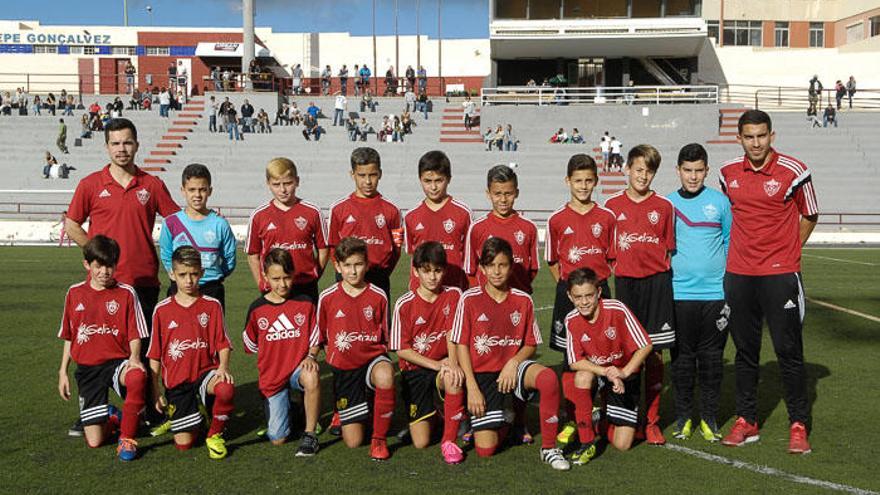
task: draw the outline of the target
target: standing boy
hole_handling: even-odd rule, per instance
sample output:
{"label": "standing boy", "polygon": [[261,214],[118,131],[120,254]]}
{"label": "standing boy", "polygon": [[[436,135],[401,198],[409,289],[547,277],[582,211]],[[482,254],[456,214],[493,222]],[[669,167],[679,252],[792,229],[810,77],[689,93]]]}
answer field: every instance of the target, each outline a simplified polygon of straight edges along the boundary
{"label": "standing boy", "polygon": [[700,421],[697,427],[706,441],[716,442],[722,438],[716,422],[723,370],[723,353],[727,338],[730,309],[725,302],[723,283],[732,220],[729,200],[721,193],[704,185],[709,170],[706,150],[699,143],[685,145],[679,152],[677,170],[682,187],[668,197],[675,207],[676,220],[675,225],[676,249],[671,259],[675,308],[676,345],[672,350],[672,370],[675,399],[676,421],[673,434],[678,439],[689,439],[693,429],[692,422],[694,387],[698,379],[700,392]]}
{"label": "standing boy", "polygon": [[440,242],[428,241],[416,247],[412,263],[419,284],[417,288],[402,295],[395,305],[390,337],[390,348],[397,352],[402,376],[403,396],[409,415],[409,428],[415,448],[424,448],[430,443],[432,426],[431,421],[436,415],[435,398],[445,393],[443,438],[440,451],[448,464],[457,464],[463,460],[462,451],[455,442],[458,428],[464,412],[462,387],[464,375],[458,363],[455,347],[448,339],[461,292],[458,288],[442,286],[442,282],[447,264],[446,253]]}
{"label": "standing boy", "polygon": [[670,254],[675,248],[674,225],[674,208],[671,202],[652,191],[651,185],[661,162],[661,156],[653,146],[643,144],[630,149],[627,160],[628,188],[607,199],[605,206],[616,214],[615,290],[619,300],[632,310],[650,336],[654,348],[645,363],[646,438],[649,444],[661,445],[666,442],[659,424],[660,395],[663,381],[663,364],[661,351],[675,346],[672,281],[670,269]]}
{"label": "standing boy", "polygon": [[535,319],[533,302],[528,294],[510,286],[513,267],[513,252],[509,243],[498,237],[492,237],[483,244],[479,258],[480,269],[486,281],[485,285],[472,288],[463,294],[456,313],[450,340],[457,345],[458,359],[466,378],[468,410],[472,416],[475,449],[479,457],[491,457],[507,432],[503,411],[505,399],[512,395],[524,402],[529,400],[537,391],[540,395],[540,426],[542,437],[541,460],[557,470],[570,470],[570,464],[555,446],[558,421],[559,387],[555,372],[531,360],[538,345],[542,343],[540,330]]}
{"label": "standing boy", "polygon": [[[207,167],[201,164],[190,164],[183,169],[181,192],[186,202],[186,208],[164,219],[159,241],[160,257],[167,272],[172,272],[171,260],[172,254],[178,247],[185,245],[194,247],[201,255],[204,274],[200,279],[200,293],[215,298],[225,307],[225,291],[223,280],[230,275],[236,266],[236,240],[228,221],[223,217],[208,208],[207,203],[212,193],[211,174]],[[172,281],[168,290],[168,296],[174,295],[178,289]]]}
{"label": "standing boy", "polygon": [[[171,430],[174,434],[175,447],[182,451],[191,448],[196,439],[202,420],[200,405],[211,409],[212,418],[205,441],[210,459],[223,459],[228,452],[222,435],[226,423],[234,408],[233,398],[234,394],[233,378],[229,371],[230,342],[227,336],[222,307],[219,301],[199,293],[199,279],[203,273],[199,251],[190,246],[181,246],[172,253],[172,278],[178,288],[177,293],[158,303],[153,316],[153,332],[148,352],[153,381],[153,405],[160,411],[172,406]],[[165,395],[160,395],[160,384],[165,386]]]}
{"label": "standing boy", "polygon": [[[447,264],[444,273],[443,286],[456,287],[465,291],[468,287],[468,280],[463,268],[466,235],[471,224],[472,214],[467,205],[451,197],[447,191],[451,178],[451,164],[445,152],[435,150],[425,153],[420,159],[418,165],[418,176],[425,198],[419,205],[408,212],[404,217],[404,241],[406,251],[412,255],[417,247],[423,243],[431,240],[440,242],[446,253]],[[410,274],[410,289],[414,290],[419,286],[417,268],[414,264]]]}
{"label": "standing boy", "polygon": [[380,154],[374,149],[369,147],[361,147],[353,150],[350,161],[351,165],[351,176],[355,184],[355,192],[337,201],[330,208],[328,245],[333,249],[343,238],[352,236],[360,239],[370,246],[368,256],[368,267],[365,280],[381,289],[385,294],[387,299],[390,295],[390,277],[400,256],[400,244],[402,243],[401,220],[399,209],[378,192],[378,185],[382,175]]}
{"label": "standing boy", "polygon": [[369,416],[371,401],[373,422],[370,455],[373,460],[387,460],[390,456],[385,439],[390,426],[395,403],[394,374],[391,362],[387,356],[388,300],[383,290],[366,281],[368,253],[367,244],[357,237],[345,237],[338,242],[334,251],[334,265],[342,280],[321,293],[318,304],[317,324],[325,349],[325,357],[333,372],[334,380],[335,404],[340,419],[343,442],[350,448],[359,447],[363,442],[366,429],[364,424]]}
{"label": "standing boy", "polygon": [[272,200],[254,210],[249,219],[246,241],[246,251],[248,255],[248,263],[252,276],[260,291],[266,294],[270,289],[268,283],[263,277],[262,267],[266,255],[274,248],[283,248],[291,254],[295,271],[291,295],[308,295],[316,305],[318,296],[318,281],[326,265],[328,255],[326,226],[320,208],[295,196],[300,183],[296,166],[289,158],[278,157],[269,161],[266,168],[266,183],[273,196]]}
{"label": "standing boy", "polygon": [[[136,435],[139,417],[145,401],[146,373],[140,357],[141,339],[149,337],[148,330],[134,288],[115,281],[114,274],[120,254],[119,244],[104,235],[96,235],[83,246],[83,265],[88,275],[86,281],[72,285],[68,291],[58,337],[65,341],[59,370],[58,391],[64,401],[70,400],[70,386],[67,369],[71,359],[78,365],[75,374],[79,397],[80,418],[84,428],[84,436],[89,447],[97,448],[112,435],[116,427],[120,428],[117,456],[124,461],[135,460],[137,452]],[[119,410],[108,403],[108,388],[112,388],[124,401],[121,419]]]}

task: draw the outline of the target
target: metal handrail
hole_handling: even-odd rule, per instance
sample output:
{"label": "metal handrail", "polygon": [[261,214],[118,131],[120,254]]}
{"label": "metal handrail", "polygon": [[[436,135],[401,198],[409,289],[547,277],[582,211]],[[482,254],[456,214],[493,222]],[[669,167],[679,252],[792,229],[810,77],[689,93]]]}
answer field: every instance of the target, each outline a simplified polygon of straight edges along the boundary
{"label": "metal handrail", "polygon": [[[775,109],[789,109],[804,110],[808,108],[809,104],[808,86],[773,86],[742,84],[719,84],[719,99],[720,103],[740,104],[756,108]],[[858,88],[853,97],[853,109],[880,109],[880,89],[870,88]],[[828,102],[835,102],[836,89],[833,87],[823,89],[816,104],[821,107],[827,106]],[[843,105],[848,106],[848,96],[843,96]]]}
{"label": "metal handrail", "polygon": [[710,103],[715,104],[719,102],[719,89],[717,85],[680,85],[676,86],[578,87],[520,86],[512,86],[489,88],[481,88],[480,105],[528,104],[539,105],[597,104],[613,103],[636,104],[693,103]]}

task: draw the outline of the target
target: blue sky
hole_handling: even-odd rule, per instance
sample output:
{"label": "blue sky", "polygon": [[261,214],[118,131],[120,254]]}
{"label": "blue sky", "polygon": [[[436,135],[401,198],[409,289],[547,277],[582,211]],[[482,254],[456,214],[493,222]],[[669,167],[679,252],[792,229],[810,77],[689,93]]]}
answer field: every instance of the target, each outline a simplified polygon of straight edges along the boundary
{"label": "blue sky", "polygon": [[[256,26],[271,26],[275,31],[290,32],[350,32],[357,35],[371,35],[371,0],[255,0],[257,13],[255,21]],[[146,10],[147,5],[152,6],[152,21],[155,26],[241,27],[240,0],[128,0],[129,25],[150,25],[151,19]],[[79,25],[123,25],[123,0],[30,0],[26,1],[4,0],[0,15],[4,19],[38,20],[44,24]],[[488,38],[488,0],[442,0],[443,18],[442,34],[444,38]],[[420,0],[420,32],[433,38],[437,36],[437,0]],[[404,34],[416,34],[416,0],[399,0],[399,33]],[[377,0],[377,34],[394,34],[393,16],[394,0]]]}

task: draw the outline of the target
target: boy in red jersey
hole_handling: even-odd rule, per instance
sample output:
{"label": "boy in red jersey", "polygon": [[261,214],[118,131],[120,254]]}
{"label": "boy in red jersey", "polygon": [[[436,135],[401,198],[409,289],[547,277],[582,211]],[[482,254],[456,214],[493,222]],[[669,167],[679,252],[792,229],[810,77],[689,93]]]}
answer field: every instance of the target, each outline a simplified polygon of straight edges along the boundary
{"label": "boy in red jersey", "polygon": [[385,440],[391,423],[395,403],[394,374],[390,359],[386,356],[388,300],[383,291],[365,280],[368,256],[367,244],[357,237],[346,237],[336,244],[334,252],[334,265],[342,280],[322,292],[319,298],[317,324],[325,349],[326,361],[331,367],[334,377],[335,404],[341,423],[342,439],[349,448],[355,448],[363,443],[365,431],[364,424],[370,413],[369,406],[373,395],[373,422],[370,455],[374,460],[387,460],[390,456]]}
{"label": "boy in red jersey", "polygon": [[265,293],[271,290],[263,275],[263,261],[268,252],[275,248],[285,249],[291,254],[295,270],[290,295],[308,295],[316,305],[318,294],[318,281],[328,261],[327,235],[326,228],[320,208],[297,197],[296,191],[300,184],[296,166],[289,158],[278,157],[269,161],[266,168],[266,183],[273,196],[272,200],[254,210],[249,219],[246,242],[246,249],[250,271],[261,292]]}
{"label": "boy in red jersey", "polygon": [[661,351],[675,346],[674,311],[670,256],[675,247],[674,224],[674,208],[671,202],[652,191],[651,184],[662,161],[659,152],[651,145],[638,145],[629,151],[626,166],[628,188],[606,200],[606,207],[616,215],[615,272],[615,289],[618,299],[631,309],[650,336],[654,348],[645,363],[646,438],[649,444],[661,445],[666,442],[659,425],[660,394],[663,380],[663,364]]}
{"label": "boy in red jersey", "polygon": [[390,348],[397,352],[402,376],[403,398],[408,408],[410,422],[409,427],[414,447],[421,449],[429,445],[431,437],[431,419],[436,415],[435,396],[445,393],[443,438],[441,444],[441,452],[447,464],[457,464],[463,460],[462,451],[455,442],[459,424],[464,414],[462,386],[464,375],[458,364],[454,344],[447,340],[461,293],[457,288],[443,286],[441,282],[444,278],[447,260],[443,245],[435,241],[427,241],[415,249],[412,264],[419,281],[419,287],[400,296],[395,306],[390,337]]}
{"label": "boy in red jersey", "polygon": [[466,379],[468,409],[472,417],[475,448],[479,457],[492,456],[506,432],[503,408],[505,400],[511,394],[525,403],[537,391],[540,395],[540,417],[542,440],[541,459],[555,470],[570,470],[570,464],[555,446],[558,422],[559,386],[554,371],[530,360],[541,341],[540,330],[535,319],[533,302],[528,294],[508,285],[512,274],[513,252],[509,242],[493,236],[484,243],[478,260],[483,277],[487,280],[485,286],[471,288],[463,294],[456,313],[450,340],[457,345],[458,358]]}
{"label": "boy in red jersey", "polygon": [[539,269],[537,228],[535,224],[518,213],[514,208],[515,201],[518,196],[518,178],[513,169],[506,165],[496,165],[487,172],[487,196],[492,205],[492,210],[472,224],[467,235],[465,251],[465,272],[472,278],[471,285],[486,285],[486,279],[482,271],[477,269],[478,262],[483,245],[491,236],[505,239],[513,249],[513,261],[511,278],[509,282],[511,287],[531,294],[533,281]]}
{"label": "boy in red jersey", "polygon": [[319,351],[319,335],[315,320],[315,306],[307,295],[293,295],[292,290],[295,271],[291,254],[287,250],[276,248],[268,252],[263,259],[263,278],[269,285],[271,290],[254,301],[249,308],[242,336],[246,353],[258,353],[259,388],[266,400],[268,408],[268,421],[267,436],[274,445],[282,445],[290,434],[289,418],[290,408],[289,393],[291,389],[303,392],[305,407],[305,428],[296,457],[309,457],[315,455],[320,448],[315,431],[320,410],[320,382],[317,355]]}
{"label": "boy in red jersey", "polygon": [[[188,450],[193,444],[202,420],[198,405],[210,406],[209,396],[213,396],[212,419],[205,441],[210,459],[222,459],[228,453],[222,435],[226,423],[233,410],[233,378],[229,371],[230,342],[226,333],[222,307],[218,300],[200,294],[198,281],[202,273],[201,256],[198,251],[190,246],[180,246],[172,254],[172,276],[178,287],[176,294],[158,303],[153,315],[153,331],[148,353],[153,380],[153,402],[158,411],[174,405],[171,426],[177,450]],[[165,389],[165,396],[159,395],[160,377]]]}
{"label": "boy in red jersey", "polygon": [[334,249],[344,237],[357,237],[370,246],[367,271],[365,280],[383,291],[390,298],[390,277],[400,256],[400,246],[402,242],[401,219],[399,209],[378,192],[378,185],[382,176],[380,155],[375,149],[368,147],[360,147],[352,151],[350,162],[351,166],[351,176],[355,184],[355,192],[339,200],[330,207],[328,245]]}
{"label": "boy in red jersey", "polygon": [[[121,428],[116,455],[123,461],[135,460],[137,454],[135,437],[140,413],[145,401],[146,373],[140,358],[141,339],[148,336],[147,326],[134,289],[130,286],[115,282],[114,273],[121,252],[116,241],[102,235],[96,235],[85,243],[83,265],[88,274],[86,281],[72,285],[68,291],[58,337],[65,341],[59,370],[58,391],[64,401],[70,400],[70,386],[67,369],[71,359],[77,364],[75,376],[79,392],[80,417],[84,428],[84,436],[89,447],[96,448],[112,435],[117,426]],[[108,390],[111,386],[124,401],[121,421],[117,409],[108,403]]]}
{"label": "boy in red jersey", "polygon": [[[463,268],[466,236],[472,220],[472,214],[467,205],[451,197],[447,191],[451,178],[451,165],[445,153],[441,151],[429,151],[420,158],[418,165],[418,177],[426,198],[404,216],[404,241],[406,251],[411,255],[421,243],[432,240],[440,242],[446,253],[447,265],[444,272],[443,285],[455,287],[465,291],[468,287],[468,280]],[[419,287],[419,279],[414,265],[410,275],[410,289],[414,291]]]}
{"label": "boy in red jersey", "polygon": [[[584,154],[576,154],[569,159],[565,181],[570,191],[570,200],[550,216],[547,223],[545,246],[545,259],[557,284],[552,320],[550,348],[564,353],[566,348],[564,322],[566,315],[574,308],[566,292],[566,282],[570,273],[577,268],[588,267],[600,274],[600,284],[606,297],[610,297],[607,281],[611,273],[612,248],[615,221],[614,214],[592,200],[592,194],[599,181],[597,166],[592,158]],[[569,421],[557,438],[563,445],[567,444],[576,432],[573,405],[566,399],[566,409]],[[567,391],[574,386],[574,377],[564,361],[562,377],[563,390],[567,398],[571,394]]]}
{"label": "boy in red jersey", "polygon": [[606,416],[610,424],[615,426],[609,440],[618,450],[627,451],[632,444],[637,423],[640,381],[639,371],[652,349],[651,341],[638,321],[626,306],[618,300],[602,298],[601,278],[588,267],[572,271],[567,281],[567,294],[576,308],[566,316],[567,361],[571,369],[575,370],[575,387],[565,392],[575,406],[580,447],[572,457],[574,464],[587,464],[596,454],[592,416],[592,390],[597,383],[611,387],[606,396]]}

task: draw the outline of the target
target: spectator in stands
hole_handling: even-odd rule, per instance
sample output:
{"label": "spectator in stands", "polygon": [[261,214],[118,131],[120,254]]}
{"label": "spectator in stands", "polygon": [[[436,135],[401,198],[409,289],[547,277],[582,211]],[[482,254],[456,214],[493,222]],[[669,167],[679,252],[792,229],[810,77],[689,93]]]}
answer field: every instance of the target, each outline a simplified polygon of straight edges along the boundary
{"label": "spectator in stands", "polygon": [[416,96],[412,87],[407,87],[404,95],[405,101],[405,110],[408,112],[415,109]]}
{"label": "spectator in stands", "polygon": [[53,166],[57,166],[57,161],[55,157],[47,150],[45,153],[45,163],[42,171],[44,180],[50,178],[51,170]]}
{"label": "spectator in stands", "polygon": [[272,130],[268,115],[265,110],[261,108],[257,115],[257,120],[259,128],[259,133],[272,133]]}
{"label": "spectator in stands", "polygon": [[346,129],[348,133],[350,141],[355,142],[358,137],[358,124],[355,118],[350,114],[345,123]]}
{"label": "spectator in stands", "polygon": [[211,95],[209,99],[208,107],[209,117],[209,132],[217,132],[217,117],[219,106],[216,101],[215,96]]}
{"label": "spectator in stands", "polygon": [[[47,96],[45,104],[45,107],[52,116],[56,116],[56,98],[54,94],[50,92]],[[8,92],[7,95],[8,97]]]}
{"label": "spectator in stands", "polygon": [[810,79],[809,84],[808,92],[809,106],[807,112],[808,115],[816,115],[820,95],[823,89],[823,85],[819,80],[818,75],[814,74],[814,76]]}
{"label": "spectator in stands", "polygon": [[830,102],[826,108],[825,108],[823,116],[823,127],[827,127],[830,122],[835,128],[838,127],[837,118],[837,112]]}
{"label": "spectator in stands", "polygon": [[274,125],[279,126],[286,125],[290,125],[290,108],[287,102],[283,102],[281,107],[279,107],[276,113]]}
{"label": "spectator in stands", "polygon": [[616,168],[618,170],[622,169],[623,162],[622,153],[622,144],[616,137],[612,136],[610,143],[611,153],[610,159],[612,168]]}
{"label": "spectator in stands", "polygon": [[67,133],[67,127],[65,123],[63,118],[58,120],[60,124],[58,137],[57,138],[56,143],[60,151],[61,151],[65,154],[70,154],[66,145]]}
{"label": "spectator in stands", "polygon": [[290,120],[293,125],[299,126],[302,122],[302,113],[295,102],[291,103],[290,116]]}
{"label": "spectator in stands", "polygon": [[392,142],[404,142],[404,134],[403,129],[400,118],[396,115],[393,120],[392,129]]}
{"label": "spectator in stands", "polygon": [[852,101],[853,97],[856,92],[856,81],[852,75],[851,75],[846,85],[847,94],[848,98],[849,108],[852,109]]}
{"label": "spectator in stands", "polygon": [[321,135],[324,131],[322,127],[320,126],[316,117],[310,113],[306,113],[305,117],[303,121],[304,127],[302,133],[306,141],[310,141],[311,140],[310,136],[314,136],[314,141],[319,141]]}
{"label": "spectator in stands", "polygon": [[162,87],[159,94],[159,117],[169,117],[169,109],[171,105],[171,95],[168,90],[164,87]]}
{"label": "spectator in stands", "polygon": [[92,131],[90,125],[90,121],[89,114],[83,113],[81,120],[81,130],[82,130],[80,138],[83,139],[88,139],[92,137]]}
{"label": "spectator in stands", "polygon": [[5,115],[11,115],[11,108],[12,110],[11,101],[11,97],[8,91],[0,98],[0,114]]}
{"label": "spectator in stands", "polygon": [[341,126],[345,124],[345,114],[347,107],[347,99],[341,92],[337,90],[334,107],[334,111],[333,126]]}
{"label": "spectator in stands", "polygon": [[359,96],[362,92],[362,85],[360,77],[360,69],[358,64],[355,64],[352,72],[354,76],[355,81],[354,86],[354,95],[355,97]]}
{"label": "spectator in stands", "polygon": [[395,96],[397,91],[397,86],[396,79],[395,70],[394,66],[389,66],[389,68],[386,72],[385,77],[385,96]]}
{"label": "spectator in stands", "polygon": [[462,103],[463,111],[463,117],[464,125],[466,130],[471,130],[472,124],[476,114],[476,104],[472,101],[469,95],[465,97],[465,101]]}
{"label": "spectator in stands", "polygon": [[[609,134],[609,131],[605,131],[604,135],[601,137],[600,144],[600,150],[602,154],[603,164],[603,169],[607,171],[609,168],[610,148],[611,138]],[[720,116],[724,114],[719,113]]]}
{"label": "spectator in stands", "polygon": [[41,112],[42,102],[39,95],[35,95],[32,104],[33,111],[34,115],[41,115]]}
{"label": "spectator in stands", "polygon": [[486,131],[483,136],[484,142],[486,146],[486,151],[491,151],[494,140],[495,135],[491,127],[487,127]]}
{"label": "spectator in stands", "polygon": [[372,96],[372,93],[370,89],[366,89],[363,94],[362,99],[360,105],[360,111],[364,113],[368,107],[371,112],[375,112],[377,106]]}
{"label": "spectator in stands", "polygon": [[309,107],[307,107],[306,113],[310,115],[315,119],[317,120],[317,119],[321,113],[321,109],[317,106],[316,106],[314,102],[310,102]]}
{"label": "spectator in stands", "polygon": [[349,72],[346,64],[343,64],[342,68],[338,71],[338,76],[340,83],[340,91],[343,96],[347,96],[347,87],[349,75]]}
{"label": "spectator in stands", "polygon": [[294,94],[298,95],[302,93],[302,80],[304,76],[304,72],[300,64],[296,64],[296,65],[292,71],[292,83]]}
{"label": "spectator in stands", "polygon": [[177,82],[177,69],[174,62],[170,62],[167,70],[168,82],[168,87],[173,90]]}
{"label": "spectator in stands", "polygon": [[[111,118],[118,118],[122,117],[123,113],[124,105],[120,97],[116,96],[114,100],[110,105],[110,114]],[[67,115],[69,110],[71,116],[73,114],[71,108],[73,107],[68,106],[66,112],[65,110],[65,115]]]}
{"label": "spectator in stands", "polygon": [[370,78],[372,74],[367,64],[364,64],[362,68],[360,69],[359,74],[359,78],[360,76],[362,90],[366,90],[369,88]]}
{"label": "spectator in stands", "polygon": [[846,96],[847,91],[844,85],[841,80],[837,80],[835,84],[835,90],[836,108],[838,111],[841,110],[842,99]]}
{"label": "spectator in stands", "polygon": [[519,142],[512,129],[512,124],[507,124],[504,134],[503,142],[505,151],[517,151]]}
{"label": "spectator in stands", "polygon": [[135,88],[135,78],[136,70],[130,60],[126,62],[126,66],[124,70],[125,76],[126,76],[127,90],[128,93],[133,93]]}
{"label": "spectator in stands", "polygon": [[89,113],[90,117],[98,117],[101,111],[101,107],[96,100],[93,104],[89,106]]}
{"label": "spectator in stands", "polygon": [[574,127],[572,133],[569,139],[569,142],[573,144],[582,144],[584,143],[584,139],[580,132],[579,132],[578,128]]}
{"label": "spectator in stands", "polygon": [[321,77],[322,93],[325,97],[329,94],[332,75],[331,68],[328,63],[322,71],[320,77]]}
{"label": "spectator in stands", "polygon": [[564,143],[568,141],[568,136],[566,132],[565,132],[563,128],[559,128],[557,132],[550,138],[549,142],[555,144],[559,144]]}
{"label": "spectator in stands", "polygon": [[499,152],[504,149],[504,144],[505,132],[504,127],[500,124],[498,124],[495,129],[494,134],[494,144]]}
{"label": "spectator in stands", "polygon": [[153,102],[152,93],[148,92],[144,92],[142,95],[141,108],[148,111],[151,110]]}
{"label": "spectator in stands", "polygon": [[412,127],[416,126],[412,120],[409,111],[405,111],[401,116],[400,120],[403,131],[403,134],[412,134]]}
{"label": "spectator in stands", "polygon": [[424,67],[420,65],[417,72],[418,84],[418,90],[420,94],[426,93],[427,83],[427,73]]}
{"label": "spectator in stands", "polygon": [[252,104],[250,104],[248,99],[245,99],[240,109],[241,118],[242,124],[242,133],[253,133],[254,131],[253,118],[255,110]]}
{"label": "spectator in stands", "polygon": [[140,109],[141,97],[140,92],[135,88],[131,93],[128,104],[128,110],[136,110]]}
{"label": "spectator in stands", "polygon": [[377,133],[377,140],[381,142],[385,142],[390,140],[393,130],[393,126],[391,121],[388,116],[383,116],[383,120],[380,129]]}
{"label": "spectator in stands", "polygon": [[237,141],[242,139],[242,137],[239,128],[240,121],[238,117],[237,112],[233,104],[230,103],[225,106],[224,119],[225,126],[230,140],[234,140]]}
{"label": "spectator in stands", "polygon": [[221,71],[219,66],[214,66],[211,71],[210,76],[213,84],[214,90],[218,92],[222,90],[222,86]]}
{"label": "spectator in stands", "polygon": [[407,91],[415,91],[415,84],[416,76],[415,71],[411,65],[408,65],[405,73],[405,77],[407,81]]}
{"label": "spectator in stands", "polygon": [[67,95],[66,99],[66,103],[65,110],[63,114],[65,116],[74,116],[73,110],[76,108],[76,104],[73,95]]}
{"label": "spectator in stands", "polygon": [[427,120],[428,118],[428,101],[427,92],[423,91],[419,93],[419,94],[416,100],[416,112],[422,112],[424,119]]}
{"label": "spectator in stands", "polygon": [[177,65],[177,88],[176,93],[183,95],[183,97],[178,99],[181,102],[185,102],[188,95],[187,92],[188,85],[187,84],[188,74],[188,70],[184,64],[183,60],[178,60]]}
{"label": "spectator in stands", "polygon": [[233,74],[231,70],[228,68],[222,72],[223,91],[231,91],[234,87]]}
{"label": "spectator in stands", "polygon": [[362,117],[360,122],[358,123],[357,130],[357,134],[360,141],[366,141],[369,133],[372,132],[372,127],[368,123],[366,119]]}

